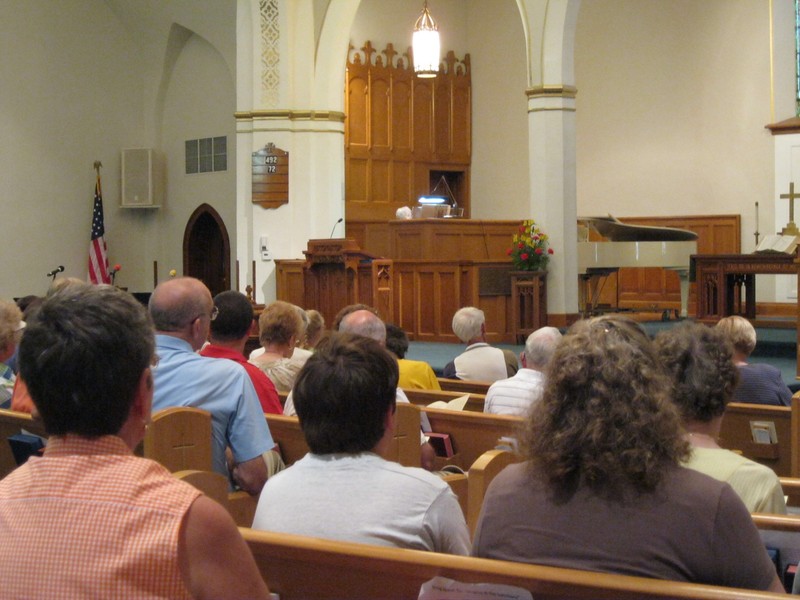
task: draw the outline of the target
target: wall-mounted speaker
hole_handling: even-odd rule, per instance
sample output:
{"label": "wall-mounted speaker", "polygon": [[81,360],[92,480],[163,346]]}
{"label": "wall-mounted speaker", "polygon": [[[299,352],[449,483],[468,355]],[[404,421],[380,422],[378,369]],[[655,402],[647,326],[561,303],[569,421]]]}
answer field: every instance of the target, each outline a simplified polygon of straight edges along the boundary
{"label": "wall-mounted speaker", "polygon": [[134,148],[132,149],[122,149],[121,154],[121,206],[128,208],[156,208],[160,206],[162,190],[162,172],[161,165],[158,155],[153,149],[143,148]]}

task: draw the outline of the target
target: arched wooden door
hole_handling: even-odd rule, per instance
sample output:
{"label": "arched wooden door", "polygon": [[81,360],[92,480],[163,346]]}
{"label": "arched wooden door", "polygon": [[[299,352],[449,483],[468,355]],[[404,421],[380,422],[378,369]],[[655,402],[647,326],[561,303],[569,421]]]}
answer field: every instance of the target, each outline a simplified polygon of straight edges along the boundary
{"label": "arched wooden door", "polygon": [[209,204],[202,204],[194,212],[189,219],[184,233],[183,248],[183,270],[185,275],[197,278],[205,283],[213,296],[219,293],[230,289],[230,243],[227,230],[219,214]]}

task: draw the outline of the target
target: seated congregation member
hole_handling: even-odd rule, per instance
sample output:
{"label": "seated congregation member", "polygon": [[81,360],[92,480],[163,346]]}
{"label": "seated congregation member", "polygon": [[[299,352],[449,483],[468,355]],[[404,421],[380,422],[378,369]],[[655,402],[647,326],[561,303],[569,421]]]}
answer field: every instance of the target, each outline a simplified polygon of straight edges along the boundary
{"label": "seated congregation member", "polygon": [[237,485],[254,496],[259,493],[269,474],[270,452],[275,445],[270,434],[256,391],[245,369],[233,361],[202,357],[196,353],[207,340],[211,322],[219,315],[208,288],[199,280],[187,276],[163,282],[156,287],[149,301],[149,310],[156,329],[156,349],[159,361],[153,372],[155,387],[153,406],[154,411],[176,406],[188,406],[208,411],[212,418],[212,461],[214,471],[229,476],[229,467],[226,458],[226,448],[230,448],[234,460],[230,474]]}
{"label": "seated congregation member", "polygon": [[15,355],[25,324],[22,318],[22,312],[14,302],[0,299],[0,407],[9,409],[16,378],[13,368],[6,363]]}
{"label": "seated congregation member", "polygon": [[618,317],[601,317],[574,323],[557,348],[550,365],[544,393],[528,417],[523,446],[527,461],[507,467],[492,481],[486,495],[472,545],[475,556],[594,571],[774,591],[783,589],[746,507],[729,485],[680,465],[690,454],[677,409],[670,397],[670,387],[650,338],[632,321]]}
{"label": "seated congregation member", "polygon": [[[350,312],[345,312],[339,322],[339,331],[354,334],[372,339],[379,343],[382,347],[386,347],[387,328],[374,309],[369,307],[365,309],[359,308]],[[435,459],[435,450],[426,440],[424,433],[431,430],[427,415],[420,413],[421,428],[420,439],[421,466],[427,470],[433,470]],[[289,393],[284,406],[284,415],[297,415],[294,404],[293,393]],[[402,388],[396,387],[396,402],[410,403]],[[362,305],[352,305],[357,307]]]}
{"label": "seated congregation member", "polygon": [[310,351],[313,351],[325,333],[325,321],[323,316],[316,310],[312,309],[308,309],[305,311],[308,318],[308,323],[306,331],[305,341],[303,345],[303,348]]}
{"label": "seated congregation member", "polygon": [[201,356],[213,358],[222,358],[232,360],[244,367],[253,384],[264,413],[282,414],[283,409],[274,384],[262,371],[247,361],[244,355],[244,349],[254,325],[254,311],[251,303],[244,294],[236,291],[225,291],[215,296],[213,302],[218,312],[217,316],[210,324],[209,344],[200,351]]}
{"label": "seated congregation member", "polygon": [[733,452],[723,449],[717,444],[724,411],[737,382],[737,369],[732,360],[733,351],[721,331],[697,324],[684,323],[680,326],[663,331],[656,336],[655,343],[659,357],[671,378],[671,395],[681,414],[688,440],[692,447],[692,456],[684,465],[731,485],[751,513],[787,513],[783,492],[778,478],[773,470]]}
{"label": "seated congregation member", "polygon": [[0,574],[3,598],[267,598],[269,594],[249,550],[227,512],[195,488],[176,479],[156,462],[134,456],[132,451],[143,438],[150,415],[153,387],[150,365],[154,359],[153,329],[142,306],[131,296],[111,286],[75,285],[46,300],[30,322],[20,348],[20,367],[50,438],[43,457],[33,457],[0,482]]}
{"label": "seated congregation member", "polygon": [[518,363],[516,357],[512,351],[491,347],[486,340],[485,317],[483,310],[473,307],[464,307],[457,311],[453,317],[452,326],[453,331],[460,340],[468,345],[466,350],[443,368],[443,377],[492,382],[512,376],[518,371]]}
{"label": "seated congregation member", "polygon": [[303,331],[303,324],[297,308],[292,304],[282,301],[275,301],[266,307],[262,312],[259,318],[259,336],[264,352],[249,361],[264,372],[272,381],[279,392],[289,392],[303,363],[291,360],[297,343],[301,339]]}
{"label": "seated congregation member", "polygon": [[260,497],[252,528],[340,540],[465,555],[469,552],[469,534],[456,496],[440,478],[421,469],[405,467],[384,459],[393,437],[398,371],[396,362],[378,342],[363,336],[335,332],[322,341],[297,378],[293,392],[300,424],[312,452],[268,481]]}
{"label": "seated congregation member", "polygon": [[386,323],[386,348],[398,359],[399,375],[399,387],[405,389],[417,389],[440,390],[441,388],[435,373],[429,364],[423,361],[412,360],[404,358],[409,346],[408,337],[404,330],[396,325]]}
{"label": "seated congregation member", "polygon": [[733,347],[734,351],[733,359],[739,371],[739,382],[733,393],[733,402],[786,406],[790,406],[792,393],[784,382],[780,370],[771,365],[760,363],[747,363],[748,359],[756,345],[756,333],[754,328],[748,320],[739,316],[729,316],[718,321],[716,325],[724,334]]}
{"label": "seated congregation member", "polygon": [[520,357],[522,368],[511,378],[496,381],[489,387],[484,404],[484,412],[492,414],[502,414],[520,416],[526,416],[533,404],[538,401],[544,388],[545,378],[544,371],[551,359],[556,348],[562,337],[558,329],[551,327],[543,327],[530,334],[526,340],[525,348]]}

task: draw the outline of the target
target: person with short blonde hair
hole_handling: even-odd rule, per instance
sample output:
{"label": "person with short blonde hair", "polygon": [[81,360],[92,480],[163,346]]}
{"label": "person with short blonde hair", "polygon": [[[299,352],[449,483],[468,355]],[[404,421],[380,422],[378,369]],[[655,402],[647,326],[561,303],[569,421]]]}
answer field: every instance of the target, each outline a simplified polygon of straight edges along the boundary
{"label": "person with short blonde hair", "polygon": [[722,332],[727,340],[734,348],[733,361],[739,372],[739,382],[733,392],[733,401],[743,403],[761,404],[783,406],[790,406],[792,394],[783,379],[781,371],[774,366],[762,363],[752,363],[747,362],[756,345],[757,338],[755,329],[748,320],[740,316],[735,315],[726,317],[717,322],[716,328]]}
{"label": "person with short blonde hair", "polygon": [[275,301],[266,307],[262,312],[259,318],[259,339],[265,352],[255,356],[251,355],[250,362],[263,371],[272,381],[278,391],[285,393],[291,391],[296,377],[304,363],[291,360],[297,343],[301,338],[304,328],[298,307],[290,303],[282,301]]}
{"label": "person with short blonde hair", "polygon": [[313,350],[321,339],[325,332],[325,322],[324,318],[319,311],[312,309],[307,309],[306,312],[308,319],[308,325],[306,329],[306,337],[304,347],[309,350]]}

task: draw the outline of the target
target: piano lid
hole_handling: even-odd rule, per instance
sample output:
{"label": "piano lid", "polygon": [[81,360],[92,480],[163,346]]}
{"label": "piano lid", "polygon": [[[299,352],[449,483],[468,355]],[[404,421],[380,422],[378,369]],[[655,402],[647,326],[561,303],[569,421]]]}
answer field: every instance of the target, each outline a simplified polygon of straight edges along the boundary
{"label": "piano lid", "polygon": [[579,217],[577,221],[593,229],[599,234],[613,242],[636,241],[692,241],[697,239],[697,234],[692,231],[668,227],[645,226],[625,224],[610,215],[606,217]]}

